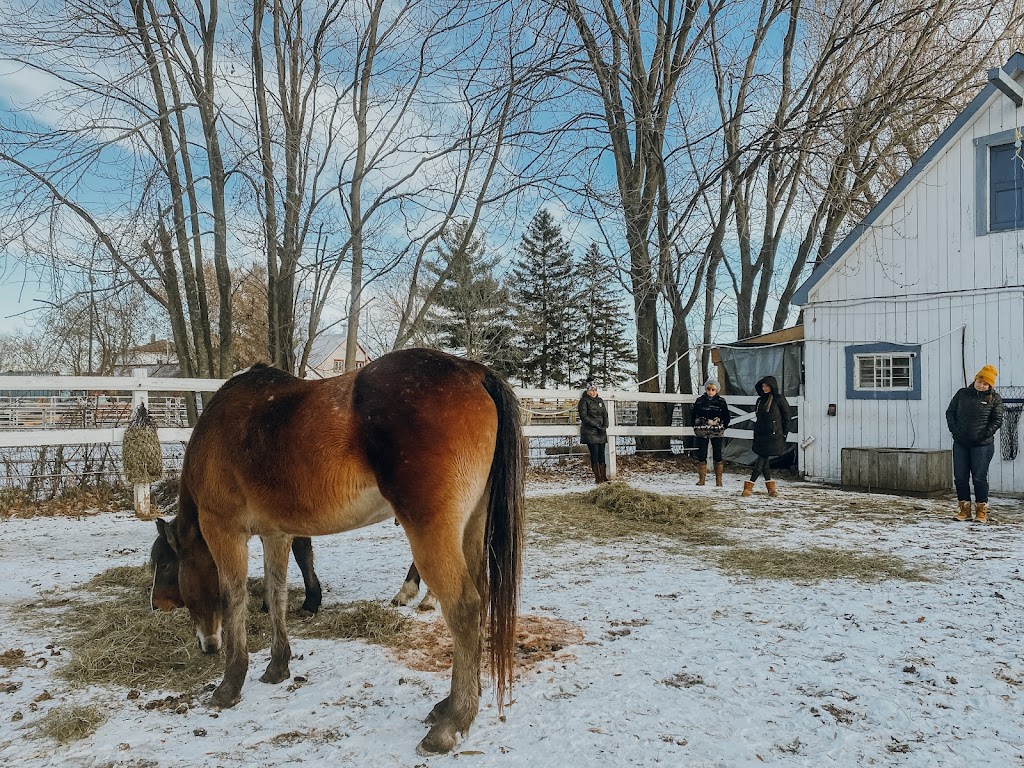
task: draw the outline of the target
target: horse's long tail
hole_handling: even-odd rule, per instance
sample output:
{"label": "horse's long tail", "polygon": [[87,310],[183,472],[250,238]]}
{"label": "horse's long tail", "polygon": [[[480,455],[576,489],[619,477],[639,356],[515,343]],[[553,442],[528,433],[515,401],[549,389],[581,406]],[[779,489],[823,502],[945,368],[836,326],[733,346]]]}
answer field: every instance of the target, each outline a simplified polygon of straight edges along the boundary
{"label": "horse's long tail", "polygon": [[494,373],[487,372],[483,384],[497,406],[498,428],[496,444],[489,475],[489,495],[484,542],[487,555],[487,574],[489,593],[489,647],[492,675],[496,688],[499,711],[504,707],[507,689],[511,688],[513,673],[524,532],[524,510],[523,489],[524,463],[519,401],[510,385]]}

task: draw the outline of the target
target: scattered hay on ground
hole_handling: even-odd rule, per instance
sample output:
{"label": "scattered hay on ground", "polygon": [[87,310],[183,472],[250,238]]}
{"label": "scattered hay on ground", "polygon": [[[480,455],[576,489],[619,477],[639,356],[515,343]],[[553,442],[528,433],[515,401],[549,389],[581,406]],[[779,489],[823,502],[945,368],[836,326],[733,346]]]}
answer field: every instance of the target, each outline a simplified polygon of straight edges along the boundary
{"label": "scattered hay on ground", "polygon": [[704,497],[669,496],[637,489],[623,482],[610,482],[583,493],[532,498],[527,500],[527,515],[531,529],[547,537],[559,540],[574,537],[597,539],[615,539],[633,536],[639,533],[656,534],[708,546],[728,544],[729,540],[721,530],[728,520]]}
{"label": "scattered hay on ground", "polygon": [[[563,662],[571,660],[575,657],[567,647],[582,643],[584,635],[579,627],[565,620],[535,615],[523,615],[518,618],[516,637],[516,677],[520,676],[540,663],[549,660]],[[402,664],[418,671],[441,672],[451,669],[453,647],[450,632],[442,619],[411,621],[408,631],[387,643]],[[485,652],[484,661],[486,675],[487,656]]]}
{"label": "scattered hay on ground", "polygon": [[53,708],[35,724],[36,734],[53,739],[59,743],[64,744],[82,739],[95,733],[98,729],[108,718],[107,714],[98,706],[94,704],[88,705],[60,706]]}
{"label": "scattered hay on ground", "polygon": [[411,619],[389,605],[380,602],[368,601],[357,601],[348,605],[323,607],[315,616],[304,621],[296,634],[304,637],[324,639],[363,639],[377,643],[387,643],[397,636],[406,632],[412,623]]}
{"label": "scattered hay on ground", "polygon": [[131,508],[132,502],[126,489],[109,485],[100,485],[95,487],[67,489],[54,498],[46,500],[34,500],[25,490],[14,488],[0,489],[0,518],[69,517],[85,517],[107,512],[120,511]]}
{"label": "scattered hay on ground", "polygon": [[[92,685],[118,685],[130,688],[192,692],[223,673],[223,655],[202,653],[197,645],[195,631],[187,611],[152,612],[149,605],[150,574],[146,567],[121,566],[104,571],[79,588],[79,595],[57,601],[38,601],[30,607],[33,622],[51,629],[55,612],[61,617],[60,628],[67,634],[61,640],[71,653],[71,660],[56,673],[77,687]],[[303,620],[295,617],[305,595],[301,587],[289,589],[289,631],[293,636],[326,639],[361,639],[377,643],[390,643],[394,637],[406,631],[412,620],[387,604],[361,601],[346,605],[323,606],[316,617]],[[269,615],[260,611],[262,599],[262,580],[249,579],[248,632],[250,653],[269,648],[271,635]]]}
{"label": "scattered hay on ground", "polygon": [[928,568],[908,566],[902,558],[887,554],[862,554],[843,549],[820,547],[797,550],[768,547],[732,547],[717,553],[718,566],[724,571],[738,573],[759,579],[811,582],[839,579],[852,579],[864,582],[875,582],[892,579],[911,581],[928,581]]}

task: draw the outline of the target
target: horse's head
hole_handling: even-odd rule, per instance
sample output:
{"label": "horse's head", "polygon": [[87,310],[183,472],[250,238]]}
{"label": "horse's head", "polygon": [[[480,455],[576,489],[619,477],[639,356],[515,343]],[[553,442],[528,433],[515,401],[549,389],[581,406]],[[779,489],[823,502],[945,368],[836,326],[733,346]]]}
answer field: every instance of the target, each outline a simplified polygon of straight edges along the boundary
{"label": "horse's head", "polygon": [[220,605],[218,571],[208,548],[197,527],[190,530],[180,530],[177,517],[168,522],[157,518],[158,535],[151,549],[150,562],[153,573],[151,593],[151,607],[155,610],[168,611],[181,607],[187,608],[195,626],[199,645],[204,653],[215,653],[220,649],[222,638],[222,617]]}

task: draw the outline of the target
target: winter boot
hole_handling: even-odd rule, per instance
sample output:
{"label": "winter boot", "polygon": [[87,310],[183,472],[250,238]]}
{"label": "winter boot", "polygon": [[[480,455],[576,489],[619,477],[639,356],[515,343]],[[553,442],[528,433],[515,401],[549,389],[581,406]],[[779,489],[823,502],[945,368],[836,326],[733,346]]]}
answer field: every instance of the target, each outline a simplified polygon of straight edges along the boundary
{"label": "winter boot", "polygon": [[723,487],[724,462],[718,462],[714,465],[716,484],[717,487]]}
{"label": "winter boot", "polygon": [[601,465],[597,464],[593,464],[592,467],[593,474],[594,476],[595,484],[599,484],[602,482],[601,477],[600,469]]}
{"label": "winter boot", "polygon": [[744,486],[741,495],[743,497],[747,497],[751,496],[754,490],[755,484],[753,481],[744,481]]}
{"label": "winter boot", "polygon": [[598,483],[606,483],[610,481],[607,475],[607,464],[602,463],[597,466],[599,476]]}
{"label": "winter boot", "polygon": [[769,496],[777,498],[778,494],[775,481],[769,481],[766,481],[766,485],[767,491]]}
{"label": "winter boot", "polygon": [[701,463],[698,468],[698,477],[697,486],[704,486],[706,482],[707,472],[707,467],[706,463]]}
{"label": "winter boot", "polygon": [[987,523],[988,513],[988,503],[979,503],[981,502],[975,504],[975,521],[985,523]]}
{"label": "winter boot", "polygon": [[970,521],[972,516],[971,511],[971,503],[969,500],[965,501],[962,500],[958,502],[959,510],[956,516],[956,521]]}

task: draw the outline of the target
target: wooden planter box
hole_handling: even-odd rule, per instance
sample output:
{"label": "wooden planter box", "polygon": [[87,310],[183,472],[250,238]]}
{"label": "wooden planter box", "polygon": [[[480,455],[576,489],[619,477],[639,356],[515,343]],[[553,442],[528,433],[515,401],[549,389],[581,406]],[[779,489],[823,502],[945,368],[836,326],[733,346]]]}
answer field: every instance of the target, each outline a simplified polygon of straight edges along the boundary
{"label": "wooden planter box", "polygon": [[929,450],[902,448],[841,448],[841,480],[843,489],[920,496],[938,496],[950,491],[953,486],[951,450]]}

